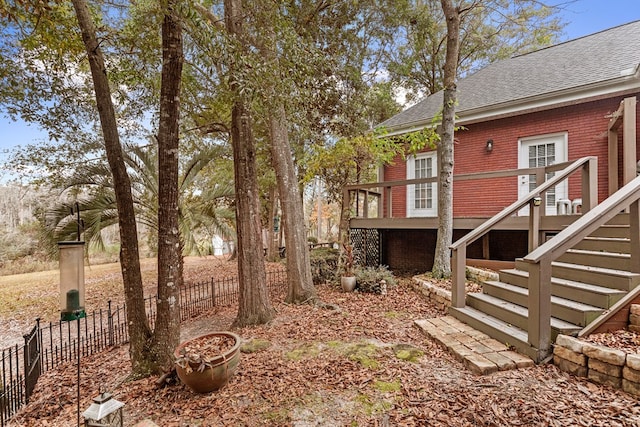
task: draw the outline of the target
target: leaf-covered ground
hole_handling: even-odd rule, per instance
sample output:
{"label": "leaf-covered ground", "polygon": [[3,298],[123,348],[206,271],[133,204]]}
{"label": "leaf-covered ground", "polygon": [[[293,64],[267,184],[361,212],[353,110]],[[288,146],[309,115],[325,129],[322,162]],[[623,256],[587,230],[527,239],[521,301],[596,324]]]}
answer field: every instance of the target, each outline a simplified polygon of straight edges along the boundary
{"label": "leaf-covered ground", "polygon": [[[238,370],[225,389],[199,396],[180,384],[156,389],[155,378],[127,381],[129,365],[126,346],[111,349],[103,354],[82,360],[81,371],[82,411],[99,390],[108,390],[125,403],[125,426],[147,418],[164,427],[195,426],[501,426],[511,425],[528,426],[640,426],[640,402],[622,391],[599,386],[566,374],[549,365],[482,376],[472,374],[413,326],[413,319],[445,315],[412,290],[407,278],[385,296],[342,292],[328,284],[317,287],[321,299],[338,307],[334,310],[306,305],[296,307],[276,300],[277,318],[269,325],[235,330],[255,351],[243,354]],[[76,366],[69,365],[44,375],[39,382],[30,404],[16,416],[12,426],[67,426],[76,424]],[[182,339],[217,330],[228,329],[235,315],[235,307],[205,314],[182,325]]]}

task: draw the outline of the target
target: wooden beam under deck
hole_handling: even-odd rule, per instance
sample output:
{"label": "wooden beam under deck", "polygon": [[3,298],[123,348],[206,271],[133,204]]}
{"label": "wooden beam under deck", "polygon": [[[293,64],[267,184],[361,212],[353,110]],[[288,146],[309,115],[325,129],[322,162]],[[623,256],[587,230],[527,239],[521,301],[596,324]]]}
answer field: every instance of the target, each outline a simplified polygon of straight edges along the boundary
{"label": "wooden beam under deck", "polygon": [[[375,229],[438,229],[438,217],[430,217],[428,218],[350,218],[350,228]],[[560,215],[558,216],[545,216],[541,218],[540,230],[543,232],[555,232],[559,231],[579,218],[579,215]],[[494,230],[529,230],[529,216],[521,216],[507,219],[495,227]],[[489,218],[454,218],[453,226],[454,230],[473,230],[485,222]]]}

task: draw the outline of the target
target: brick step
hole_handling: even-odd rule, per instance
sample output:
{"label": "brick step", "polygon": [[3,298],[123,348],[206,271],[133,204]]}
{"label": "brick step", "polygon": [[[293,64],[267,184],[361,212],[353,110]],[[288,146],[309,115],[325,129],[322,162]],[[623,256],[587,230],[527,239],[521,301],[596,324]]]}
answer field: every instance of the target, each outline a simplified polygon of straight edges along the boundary
{"label": "brick step", "polygon": [[483,332],[500,342],[505,343],[507,346],[515,348],[517,352],[525,355],[531,358],[534,362],[538,363],[541,359],[539,350],[528,343],[528,336],[526,331],[488,314],[469,306],[461,308],[450,307],[449,312],[452,316],[456,318],[475,329]]}
{"label": "brick step", "polygon": [[[551,317],[565,321],[571,324],[584,327],[599,316],[603,312],[602,308],[589,305],[556,296],[551,296]],[[486,281],[483,286],[483,294],[491,296],[514,304],[523,307],[528,307],[528,289],[507,283],[496,281]],[[521,327],[526,328],[526,318]]]}
{"label": "brick step", "polygon": [[[552,277],[551,286],[551,291],[552,295],[597,307],[605,309],[610,307],[624,296],[626,292],[621,290],[579,282],[571,280]],[[528,288],[528,281],[529,275],[527,271],[516,269],[506,269],[499,272],[499,277],[500,281],[525,288]]]}
{"label": "brick step", "polygon": [[415,326],[431,338],[435,340],[455,357],[476,374],[489,374],[494,372],[533,366],[533,361],[529,358],[513,351],[504,344],[496,340],[451,316],[445,316],[428,319],[419,319],[414,321]]}

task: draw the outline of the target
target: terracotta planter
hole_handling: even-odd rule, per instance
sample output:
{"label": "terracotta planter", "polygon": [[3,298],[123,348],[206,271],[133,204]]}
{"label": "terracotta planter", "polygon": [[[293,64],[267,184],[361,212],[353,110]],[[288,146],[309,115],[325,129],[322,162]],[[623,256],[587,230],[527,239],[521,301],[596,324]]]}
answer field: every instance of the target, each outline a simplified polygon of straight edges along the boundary
{"label": "terracotta planter", "polygon": [[342,276],[341,279],[341,285],[344,292],[351,292],[355,289],[356,285],[356,277],[354,276]]}
{"label": "terracotta planter", "polygon": [[232,348],[217,355],[207,355],[208,362],[206,367],[200,372],[200,364],[189,363],[190,370],[183,367],[176,363],[176,372],[181,381],[195,392],[200,393],[206,393],[220,389],[226,384],[234,373],[238,365],[240,358],[240,345],[241,341],[239,336],[230,332],[216,332],[210,334],[204,335],[182,343],[177,347],[173,355],[177,360],[181,355],[181,350],[186,346],[193,341],[207,339],[205,338],[225,337],[233,339],[234,343]]}

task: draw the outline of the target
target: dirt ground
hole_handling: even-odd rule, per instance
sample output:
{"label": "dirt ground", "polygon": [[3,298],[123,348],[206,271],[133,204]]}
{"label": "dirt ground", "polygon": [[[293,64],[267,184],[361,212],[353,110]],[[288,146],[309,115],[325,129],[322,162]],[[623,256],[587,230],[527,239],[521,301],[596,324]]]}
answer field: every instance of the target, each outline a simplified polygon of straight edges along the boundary
{"label": "dirt ground", "polygon": [[[570,376],[551,365],[547,365],[477,377],[413,326],[413,320],[444,315],[412,289],[409,279],[403,279],[385,296],[343,292],[333,285],[318,286],[319,297],[335,309],[284,304],[281,295],[273,300],[278,316],[268,325],[234,330],[246,343],[266,342],[266,349],[242,354],[239,368],[227,386],[217,392],[201,395],[196,394],[180,383],[157,389],[154,378],[127,380],[129,365],[126,346],[113,348],[81,362],[81,411],[88,407],[91,397],[105,389],[125,404],[125,425],[130,426],[147,418],[164,427],[193,426],[477,426],[640,426],[640,402],[631,395]],[[39,381],[31,401],[12,421],[11,426],[74,426],[77,419],[76,365],[67,365],[44,375]],[[206,313],[183,324],[181,338],[185,339],[212,331],[229,329],[235,315],[235,307]]]}

